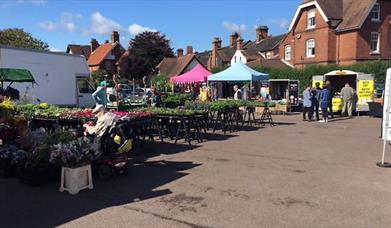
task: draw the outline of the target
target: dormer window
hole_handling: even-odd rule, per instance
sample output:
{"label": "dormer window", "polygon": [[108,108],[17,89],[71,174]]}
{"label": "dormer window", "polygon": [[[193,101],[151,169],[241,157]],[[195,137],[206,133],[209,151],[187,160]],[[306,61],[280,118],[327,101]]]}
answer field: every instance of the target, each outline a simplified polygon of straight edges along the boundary
{"label": "dormer window", "polygon": [[310,29],[315,28],[316,24],[316,20],[315,16],[316,14],[316,10],[314,9],[310,10],[309,9],[307,16],[307,29]]}
{"label": "dormer window", "polygon": [[375,3],[375,4],[371,12],[372,17],[372,21],[380,21],[380,5],[379,3]]}

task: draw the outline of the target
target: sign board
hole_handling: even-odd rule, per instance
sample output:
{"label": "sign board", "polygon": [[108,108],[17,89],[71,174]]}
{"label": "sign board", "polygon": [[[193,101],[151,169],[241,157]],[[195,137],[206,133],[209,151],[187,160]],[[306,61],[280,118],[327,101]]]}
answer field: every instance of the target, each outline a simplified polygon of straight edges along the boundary
{"label": "sign board", "polygon": [[391,68],[388,68],[385,83],[384,97],[383,114],[383,123],[382,127],[383,131],[382,136],[383,136],[383,140],[387,141],[391,141],[391,120],[390,116],[391,110],[391,102],[390,98],[391,94]]}
{"label": "sign board", "polygon": [[289,99],[291,103],[291,104],[296,106],[299,105],[299,81],[293,80],[291,81],[289,81]]}
{"label": "sign board", "polygon": [[368,103],[366,102],[371,102],[373,101],[374,91],[374,80],[359,80],[358,85],[358,103],[361,104],[365,105]]}

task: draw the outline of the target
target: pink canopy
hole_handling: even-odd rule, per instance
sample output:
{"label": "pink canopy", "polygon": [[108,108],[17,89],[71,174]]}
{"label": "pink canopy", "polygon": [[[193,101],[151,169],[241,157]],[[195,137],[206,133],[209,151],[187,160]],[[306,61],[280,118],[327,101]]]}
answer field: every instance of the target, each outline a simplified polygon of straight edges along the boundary
{"label": "pink canopy", "polygon": [[171,78],[170,80],[175,83],[187,83],[206,82],[208,77],[208,76],[212,74],[211,72],[210,72],[201,65],[199,64],[191,70],[181,75],[172,77]]}

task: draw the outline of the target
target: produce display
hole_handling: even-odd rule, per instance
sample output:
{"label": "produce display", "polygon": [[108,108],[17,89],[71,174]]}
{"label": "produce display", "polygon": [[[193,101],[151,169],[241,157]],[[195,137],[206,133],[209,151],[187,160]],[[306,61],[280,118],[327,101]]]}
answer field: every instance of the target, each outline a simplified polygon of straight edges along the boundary
{"label": "produce display", "polygon": [[204,114],[205,112],[206,111],[198,110],[199,111],[186,109],[181,109],[175,108],[177,109],[171,108],[149,108],[145,109],[141,109],[140,111],[149,112],[155,114],[153,115],[166,116],[190,116],[198,114]]}
{"label": "produce display", "polygon": [[168,108],[176,108],[179,106],[184,106],[186,102],[191,100],[191,98],[190,96],[181,94],[182,95],[171,95],[163,96],[162,99],[163,105]]}

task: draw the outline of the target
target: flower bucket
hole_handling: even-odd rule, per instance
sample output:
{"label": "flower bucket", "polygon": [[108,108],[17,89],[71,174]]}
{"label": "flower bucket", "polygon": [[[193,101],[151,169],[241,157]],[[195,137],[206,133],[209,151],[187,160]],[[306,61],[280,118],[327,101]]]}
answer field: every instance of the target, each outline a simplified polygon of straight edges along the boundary
{"label": "flower bucket", "polygon": [[83,166],[74,168],[62,167],[60,192],[67,191],[71,194],[74,195],[74,194],[78,194],[80,190],[87,189],[93,189],[92,179],[91,166],[90,164]]}

